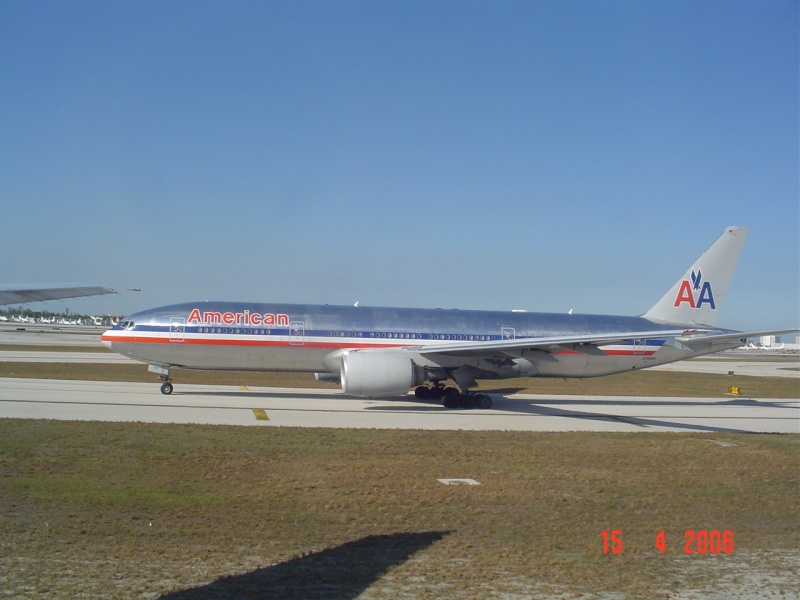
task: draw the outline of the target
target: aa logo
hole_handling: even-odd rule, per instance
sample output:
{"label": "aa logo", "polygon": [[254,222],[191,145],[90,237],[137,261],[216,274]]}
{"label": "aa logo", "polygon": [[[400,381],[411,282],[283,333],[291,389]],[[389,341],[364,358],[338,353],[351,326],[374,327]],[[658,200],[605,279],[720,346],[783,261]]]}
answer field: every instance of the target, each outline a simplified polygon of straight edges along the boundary
{"label": "aa logo", "polygon": [[702,281],[702,275],[700,269],[696,272],[692,269],[691,276],[691,282],[684,279],[681,283],[675,302],[674,306],[678,307],[687,302],[691,308],[701,308],[703,304],[708,304],[711,309],[715,309],[715,302],[710,282],[706,281]]}

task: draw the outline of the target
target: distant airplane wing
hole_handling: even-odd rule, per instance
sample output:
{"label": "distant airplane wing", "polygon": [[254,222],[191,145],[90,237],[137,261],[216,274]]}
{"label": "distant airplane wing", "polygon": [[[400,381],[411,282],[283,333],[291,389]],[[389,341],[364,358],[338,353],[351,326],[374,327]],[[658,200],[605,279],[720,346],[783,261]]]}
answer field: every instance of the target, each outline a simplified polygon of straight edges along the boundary
{"label": "distant airplane wing", "polygon": [[0,288],[0,305],[19,304],[34,302],[91,296],[110,294],[117,293],[113,289],[105,287],[95,286],[84,286],[80,287],[52,287],[20,289],[6,289]]}
{"label": "distant airplane wing", "polygon": [[670,338],[683,335],[688,332],[684,329],[676,330],[668,330],[602,334],[587,334],[563,336],[535,337],[495,341],[428,345],[423,347],[412,348],[413,350],[427,356],[436,355],[475,357],[502,354],[513,355],[525,350],[541,350],[549,352],[557,352],[565,350],[579,350],[584,346],[586,351],[593,352],[599,345],[608,345],[630,340]]}

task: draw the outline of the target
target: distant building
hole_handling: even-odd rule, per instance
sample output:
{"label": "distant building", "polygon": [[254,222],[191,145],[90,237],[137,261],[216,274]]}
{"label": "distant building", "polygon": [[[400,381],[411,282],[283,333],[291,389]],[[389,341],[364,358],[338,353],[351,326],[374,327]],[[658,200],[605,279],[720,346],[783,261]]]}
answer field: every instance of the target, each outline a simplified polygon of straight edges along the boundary
{"label": "distant building", "polygon": [[775,345],[780,342],[780,337],[772,335],[774,336],[761,336],[761,346],[767,348],[773,347]]}

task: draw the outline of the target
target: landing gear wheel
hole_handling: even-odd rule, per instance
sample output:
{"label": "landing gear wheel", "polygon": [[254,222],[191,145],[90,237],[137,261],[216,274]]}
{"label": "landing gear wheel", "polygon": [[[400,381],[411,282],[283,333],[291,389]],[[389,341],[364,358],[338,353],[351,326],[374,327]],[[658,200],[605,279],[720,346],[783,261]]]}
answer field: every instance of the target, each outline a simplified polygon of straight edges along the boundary
{"label": "landing gear wheel", "polygon": [[430,399],[437,401],[441,401],[444,397],[445,393],[445,388],[440,385],[436,386],[430,387]]}
{"label": "landing gear wheel", "polygon": [[443,404],[445,408],[452,409],[460,408],[462,404],[461,399],[461,395],[459,391],[455,388],[450,387],[444,390],[443,399]]}
{"label": "landing gear wheel", "polygon": [[174,387],[173,386],[170,382],[166,382],[162,384],[160,389],[162,394],[166,395],[170,395],[173,391]]}
{"label": "landing gear wheel", "polygon": [[415,397],[420,400],[431,400],[431,388],[424,386],[418,386],[415,390]]}
{"label": "landing gear wheel", "polygon": [[461,402],[459,397],[451,398],[445,397],[443,401],[443,407],[450,409],[456,409],[461,407]]}
{"label": "landing gear wheel", "polygon": [[486,394],[479,394],[475,396],[475,402],[478,408],[486,410],[492,408],[492,400],[490,396]]}

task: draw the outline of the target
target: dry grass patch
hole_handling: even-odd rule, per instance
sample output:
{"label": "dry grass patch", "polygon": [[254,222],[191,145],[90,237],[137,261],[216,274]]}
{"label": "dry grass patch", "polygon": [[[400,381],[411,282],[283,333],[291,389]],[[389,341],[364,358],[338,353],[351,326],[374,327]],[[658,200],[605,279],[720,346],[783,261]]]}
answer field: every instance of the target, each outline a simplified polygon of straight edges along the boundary
{"label": "dry grass patch", "polygon": [[[505,593],[588,593],[607,589],[632,597],[664,597],[667,590],[698,589],[718,582],[720,564],[762,569],[767,554],[797,552],[799,526],[800,436],[713,434],[713,438],[737,444],[726,448],[709,442],[710,434],[662,434],[445,432],[223,427],[0,420],[0,587],[13,595],[152,597],[198,587],[204,594],[172,597],[278,597],[291,585],[309,598],[366,592],[368,597],[495,596]],[[737,546],[733,555],[692,557],[692,570],[682,549],[685,529],[733,530]],[[600,531],[622,529],[625,551],[619,556],[603,554]],[[436,480],[445,477],[471,477],[481,486],[444,486]],[[667,531],[669,548],[663,557],[653,545],[656,532]]]}

